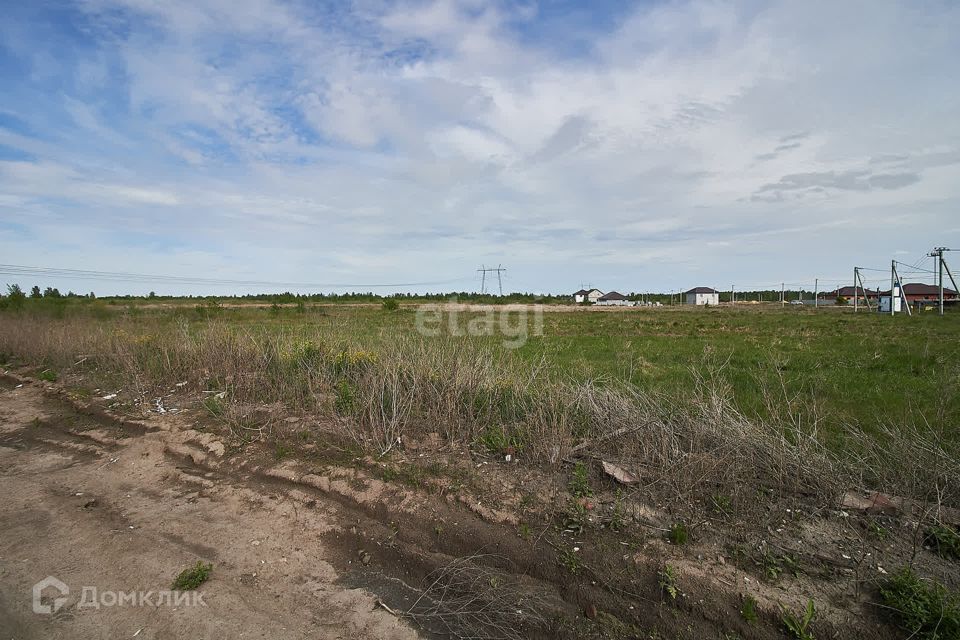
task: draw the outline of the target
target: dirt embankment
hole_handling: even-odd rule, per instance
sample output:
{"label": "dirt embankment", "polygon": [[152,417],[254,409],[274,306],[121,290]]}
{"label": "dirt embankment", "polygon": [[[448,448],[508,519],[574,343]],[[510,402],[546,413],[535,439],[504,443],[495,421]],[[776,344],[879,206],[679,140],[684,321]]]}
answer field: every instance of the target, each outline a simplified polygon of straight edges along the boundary
{"label": "dirt embankment", "polygon": [[[894,629],[864,615],[869,603],[844,601],[847,584],[840,579],[833,595],[809,579],[768,587],[756,574],[801,570],[785,560],[791,555],[770,547],[769,566],[747,567],[752,559],[731,557],[717,541],[681,548],[667,543],[653,522],[669,522],[669,514],[649,512],[611,516],[620,505],[600,497],[566,522],[548,507],[562,492],[544,476],[525,475],[521,492],[502,465],[460,459],[460,467],[423,467],[407,462],[420,456],[413,442],[390,463],[332,452],[312,443],[293,453],[274,443],[239,444],[186,412],[129,420],[103,410],[103,402],[83,403],[50,385],[8,376],[0,386],[0,470],[6,499],[0,503],[0,629],[12,638],[178,638],[182,637],[359,638],[467,637],[494,638],[783,637],[781,605],[800,611],[810,595],[819,597],[818,637],[896,637]],[[95,608],[83,594],[164,592],[179,571],[199,561],[213,564],[211,579],[200,587],[205,607],[148,598],[146,605],[108,596]],[[57,609],[53,613],[34,613],[30,588],[48,575],[56,577],[71,589],[58,607],[55,589],[45,590],[39,603]],[[843,560],[824,555],[816,570],[837,573]],[[747,599],[756,607],[756,616],[742,614]],[[831,533],[794,527],[812,538]],[[291,417],[290,431],[301,428]]]}

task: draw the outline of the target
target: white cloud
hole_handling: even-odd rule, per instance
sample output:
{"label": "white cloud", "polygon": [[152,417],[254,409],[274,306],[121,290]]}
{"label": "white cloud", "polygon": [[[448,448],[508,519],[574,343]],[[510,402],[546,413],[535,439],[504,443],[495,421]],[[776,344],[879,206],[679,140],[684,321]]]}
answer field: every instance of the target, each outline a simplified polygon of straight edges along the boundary
{"label": "white cloud", "polygon": [[[565,53],[562,33],[540,32],[535,11],[479,2],[364,3],[323,12],[310,4],[213,0],[161,3],[97,0],[84,6],[97,39],[93,53],[79,56],[76,91],[47,97],[73,120],[66,126],[49,113],[33,115],[50,135],[24,136],[0,129],[0,141],[36,155],[36,160],[0,163],[0,219],[44,207],[64,224],[117,229],[118,220],[169,245],[185,247],[206,239],[228,270],[230,255],[257,255],[263,279],[287,273],[294,262],[367,280],[386,279],[397,269],[420,281],[437,272],[471,275],[478,262],[506,262],[519,282],[539,278],[543,289],[563,290],[585,278],[630,290],[632,278],[674,289],[708,273],[727,281],[765,273],[778,282],[816,273],[845,273],[851,263],[881,262],[908,240],[921,251],[958,233],[951,221],[960,197],[960,80],[956,67],[960,10],[948,4],[918,8],[906,2],[754,4],[705,0],[639,6],[609,31],[593,31],[589,50]],[[338,248],[310,261],[296,253],[329,245]],[[0,251],[28,256],[31,248],[0,241]],[[122,252],[122,237],[99,249]]]}

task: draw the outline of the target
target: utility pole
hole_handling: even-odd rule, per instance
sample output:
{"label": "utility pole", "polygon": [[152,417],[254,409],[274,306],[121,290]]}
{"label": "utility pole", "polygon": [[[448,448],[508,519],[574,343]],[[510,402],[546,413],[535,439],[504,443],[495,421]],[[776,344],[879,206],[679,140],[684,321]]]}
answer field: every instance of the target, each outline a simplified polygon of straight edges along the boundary
{"label": "utility pole", "polygon": [[[862,277],[859,273],[859,267],[857,270],[857,277],[859,281],[860,288],[864,293],[865,302],[868,309],[868,311],[872,311],[868,295],[867,290],[863,282]],[[878,292],[878,299],[879,297],[879,290]],[[878,303],[879,305],[879,298]]]}
{"label": "utility pole", "polygon": [[819,278],[815,279],[815,309],[818,308],[819,297],[818,288],[818,279]]}
{"label": "utility pole", "polygon": [[938,278],[939,300],[939,314],[944,316],[944,301],[943,278],[943,252],[944,248],[937,248],[938,256]]}
{"label": "utility pole", "polygon": [[502,268],[502,264],[495,268],[487,268],[483,265],[477,271],[482,273],[482,289],[481,293],[485,293],[485,278],[487,272],[496,272],[498,280],[499,295],[502,296],[502,283],[501,272],[506,271],[506,268]]}
{"label": "utility pole", "polygon": [[944,297],[943,290],[943,272],[945,271],[953,286],[955,292],[960,291],[948,264],[946,262],[943,257],[943,252],[952,250],[945,247],[938,247],[937,249],[939,257],[940,269],[940,313],[943,314]]}
{"label": "utility pole", "polygon": [[896,268],[896,261],[892,259],[891,263],[890,294],[889,300],[890,308],[890,312],[891,318],[894,314],[894,288]]}
{"label": "utility pole", "polygon": [[785,283],[781,283],[781,306],[784,307],[785,305]]}
{"label": "utility pole", "polygon": [[[908,316],[912,316],[912,311],[910,308],[909,303],[903,290],[902,282],[896,269],[896,260],[892,260],[892,282],[895,282],[898,292],[898,296],[902,302],[902,306],[906,307]],[[893,285],[891,288],[891,314],[892,316],[894,307],[893,302]]]}
{"label": "utility pole", "polygon": [[[938,298],[939,314],[944,316],[944,287],[943,283],[945,263],[943,257],[943,252],[951,250],[944,247],[936,247],[928,255],[937,259],[938,291]],[[952,274],[951,275],[951,281],[953,281]]]}
{"label": "utility pole", "polygon": [[731,304],[734,305],[735,303],[735,292],[734,285],[731,285]]}
{"label": "utility pole", "polygon": [[858,311],[858,288],[859,268],[854,266],[854,310],[856,314]]}

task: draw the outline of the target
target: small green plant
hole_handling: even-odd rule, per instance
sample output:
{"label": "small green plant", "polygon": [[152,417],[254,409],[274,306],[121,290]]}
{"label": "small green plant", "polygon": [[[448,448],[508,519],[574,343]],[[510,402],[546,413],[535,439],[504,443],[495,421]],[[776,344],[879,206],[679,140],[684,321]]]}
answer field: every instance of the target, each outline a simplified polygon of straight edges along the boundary
{"label": "small green plant", "polygon": [[353,412],[356,406],[356,391],[354,386],[349,382],[345,380],[341,380],[335,387],[335,407],[338,413],[342,415],[348,415]]}
{"label": "small green plant", "polygon": [[714,512],[721,517],[728,517],[732,515],[733,511],[732,506],[732,502],[729,496],[720,494],[719,494],[712,497],[712,504]]}
{"label": "small green plant", "polygon": [[814,640],[814,636],[810,630],[810,626],[815,615],[815,608],[813,599],[809,599],[805,609],[799,616],[782,605],[781,604],[782,616],[782,620],[787,630],[798,640]]}
{"label": "small green plant", "polygon": [[520,538],[524,540],[528,540],[531,536],[531,530],[529,524],[525,523],[521,523],[518,528],[518,534]]}
{"label": "small green plant", "polygon": [[935,581],[921,580],[910,568],[906,567],[894,574],[880,586],[880,592],[884,605],[888,608],[896,622],[913,637],[931,640],[943,640],[960,637],[960,596]]}
{"label": "small green plant", "polygon": [[479,441],[489,453],[501,455],[512,449],[515,452],[520,452],[523,447],[523,441],[519,434],[509,432],[505,427],[499,426],[488,426],[479,437]]}
{"label": "small green plant", "polygon": [[579,498],[592,496],[592,490],[589,483],[587,467],[581,462],[577,462],[575,465],[572,478],[569,484],[569,489],[573,495]]}
{"label": "small green plant", "polygon": [[180,591],[194,590],[209,579],[209,576],[213,568],[213,564],[205,563],[198,561],[194,566],[184,570],[176,577],[171,587],[173,590]]}
{"label": "small green plant", "polygon": [[275,457],[278,461],[287,458],[293,451],[282,442],[276,442],[274,452]]}
{"label": "small green plant", "polygon": [[564,515],[563,528],[569,532],[579,534],[583,533],[589,522],[588,512],[584,503],[580,500],[571,500]]}
{"label": "small green plant", "polygon": [[223,401],[218,395],[208,395],[202,402],[203,407],[213,416],[218,418],[223,417],[226,411],[225,403]]}
{"label": "small green plant", "polygon": [[45,369],[38,374],[38,379],[49,382],[56,382],[58,377],[55,371],[49,369]]}
{"label": "small green plant", "polygon": [[758,616],[756,608],[757,604],[756,600],[753,596],[746,595],[743,599],[742,605],[740,611],[741,616],[747,623],[753,623],[758,620]]}
{"label": "small green plant", "polygon": [[672,601],[676,600],[681,594],[677,582],[677,573],[675,568],[667,563],[657,574],[658,584],[662,594],[666,594]]}
{"label": "small green plant", "polygon": [[677,546],[685,545],[689,539],[689,533],[685,524],[680,522],[673,524],[668,532],[667,537],[670,543]]}
{"label": "small green plant", "polygon": [[619,531],[623,529],[626,523],[625,510],[623,502],[623,493],[621,489],[617,489],[612,507],[611,513],[606,526],[613,531]]}
{"label": "small green plant", "polygon": [[887,529],[882,526],[875,520],[871,520],[867,526],[868,534],[875,539],[880,540],[886,540],[888,533]]}
{"label": "small green plant", "polygon": [[960,536],[955,529],[949,526],[939,525],[933,525],[926,530],[924,542],[938,555],[944,558],[951,559],[960,559]]}
{"label": "small green plant", "polygon": [[388,298],[382,301],[382,307],[384,311],[395,311],[399,308],[399,304],[397,300],[393,298]]}
{"label": "small green plant", "polygon": [[560,552],[559,559],[560,564],[570,573],[575,575],[579,573],[583,565],[577,552],[571,549],[564,549]]}
{"label": "small green plant", "polygon": [[787,573],[796,577],[800,574],[800,569],[796,559],[790,555],[782,555],[770,552],[769,549],[764,549],[759,561],[754,562],[762,568],[765,578],[771,582],[776,582],[782,574]]}

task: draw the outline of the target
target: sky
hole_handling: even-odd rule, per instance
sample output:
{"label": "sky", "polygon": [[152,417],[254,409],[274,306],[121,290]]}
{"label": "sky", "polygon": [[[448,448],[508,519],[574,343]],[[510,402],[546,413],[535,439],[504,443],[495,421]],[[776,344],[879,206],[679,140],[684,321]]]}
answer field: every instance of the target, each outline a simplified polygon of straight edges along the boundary
{"label": "sky", "polygon": [[884,281],[892,258],[927,269],[932,246],[960,246],[960,4],[952,1],[637,2],[550,0],[506,3],[474,0],[290,2],[275,0],[9,0],[0,29],[0,264],[275,283],[255,286],[105,281],[83,278],[0,275],[0,281],[110,293],[223,294],[284,289],[410,291],[480,290],[479,267],[504,265],[504,290],[560,293],[591,285],[606,291],[670,291],[698,286],[739,289],[848,284],[855,265],[880,269],[867,277]]}

